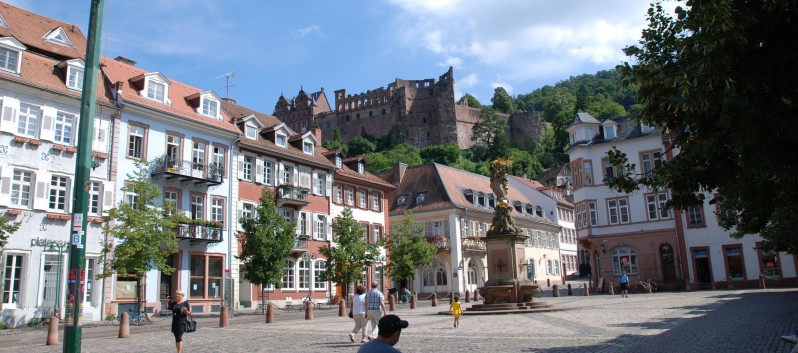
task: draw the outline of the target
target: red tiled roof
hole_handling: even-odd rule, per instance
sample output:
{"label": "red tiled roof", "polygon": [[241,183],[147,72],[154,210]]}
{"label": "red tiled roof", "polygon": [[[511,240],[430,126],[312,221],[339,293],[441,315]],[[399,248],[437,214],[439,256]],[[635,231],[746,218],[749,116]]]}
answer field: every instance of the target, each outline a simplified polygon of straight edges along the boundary
{"label": "red tiled roof", "polygon": [[[341,169],[335,170],[336,180],[352,180],[355,182],[365,182],[377,187],[381,188],[385,190],[391,190],[396,188],[393,185],[387,182],[375,175],[367,171],[361,174],[344,164]],[[334,158],[334,155],[330,156]]]}
{"label": "red tiled roof", "polygon": [[[0,26],[0,37],[13,36],[31,50],[42,52],[53,53],[52,57],[61,58],[84,58],[86,50],[86,38],[78,26],[49,18],[0,2],[0,13],[8,24],[8,28]],[[45,35],[61,27],[73,46],[71,47],[53,43],[44,39]]]}
{"label": "red tiled roof", "polygon": [[239,129],[224,116],[224,112],[222,110],[222,119],[218,120],[197,113],[195,108],[189,105],[185,97],[187,97],[204,91],[170,79],[169,90],[169,98],[171,101],[171,105],[169,105],[140,96],[139,92],[131,86],[130,79],[148,73],[142,69],[105,57],[101,57],[101,64],[102,68],[111,85],[117,82],[123,82],[121,97],[125,102],[132,103],[179,116],[207,125],[230,132],[241,133]]}
{"label": "red tiled roof", "polygon": [[[402,215],[405,211],[424,212],[450,209],[456,206],[450,202],[445,189],[440,180],[433,164],[426,164],[420,166],[408,167],[403,177],[400,185],[390,194],[390,215]],[[427,201],[419,205],[415,205],[412,198],[418,193],[422,193],[427,191]],[[394,201],[398,195],[407,195],[408,199],[407,203],[403,206],[396,206]],[[387,173],[380,173],[379,176],[385,180],[390,180],[392,172]]]}

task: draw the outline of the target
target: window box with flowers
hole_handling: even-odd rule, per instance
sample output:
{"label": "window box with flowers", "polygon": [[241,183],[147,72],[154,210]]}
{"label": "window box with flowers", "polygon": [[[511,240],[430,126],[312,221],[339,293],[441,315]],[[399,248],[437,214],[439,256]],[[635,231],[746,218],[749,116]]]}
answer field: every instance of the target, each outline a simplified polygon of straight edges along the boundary
{"label": "window box with flowers", "polygon": [[433,235],[425,236],[427,241],[431,244],[433,245],[440,250],[444,250],[449,249],[449,240],[447,236],[442,234],[435,234],[437,235]]}

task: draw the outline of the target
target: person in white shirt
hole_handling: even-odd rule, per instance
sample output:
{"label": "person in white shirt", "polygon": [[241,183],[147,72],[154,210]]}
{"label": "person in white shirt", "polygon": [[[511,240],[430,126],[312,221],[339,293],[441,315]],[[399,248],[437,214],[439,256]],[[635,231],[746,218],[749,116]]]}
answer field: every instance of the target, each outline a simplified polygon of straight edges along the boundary
{"label": "person in white shirt", "polygon": [[362,286],[358,286],[353,297],[352,307],[350,313],[350,317],[352,317],[355,323],[355,326],[349,334],[349,338],[351,342],[355,342],[355,336],[360,330],[361,334],[361,343],[366,342],[367,338],[366,330],[367,326],[367,318],[366,308],[365,291]]}

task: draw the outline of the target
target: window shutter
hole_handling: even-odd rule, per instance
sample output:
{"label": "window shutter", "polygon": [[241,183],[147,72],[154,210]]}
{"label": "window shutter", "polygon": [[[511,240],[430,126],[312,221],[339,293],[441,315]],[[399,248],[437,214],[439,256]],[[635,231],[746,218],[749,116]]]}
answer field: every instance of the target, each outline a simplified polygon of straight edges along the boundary
{"label": "window shutter", "polygon": [[52,177],[50,173],[44,172],[40,172],[36,174],[35,183],[34,197],[33,202],[33,208],[39,210],[47,210],[49,206],[49,192],[48,192]]}
{"label": "window shutter", "polygon": [[0,131],[11,133],[16,133],[17,129],[18,115],[20,104],[19,100],[9,97],[4,97],[2,101],[2,117],[0,123]]}
{"label": "window shutter", "polygon": [[331,193],[332,187],[332,174],[326,174],[326,184],[325,182],[326,190],[326,194],[323,196],[327,196],[332,197],[332,191]]}
{"label": "window shutter", "polygon": [[275,176],[274,185],[277,186],[282,184],[282,180],[284,171],[284,168],[283,163],[279,162],[275,164]]}
{"label": "window shutter", "polygon": [[299,186],[299,170],[297,166],[293,166],[292,179],[292,181],[293,185],[298,186]]}
{"label": "window shutter", "polygon": [[312,233],[313,239],[318,239],[320,235],[316,226],[318,220],[318,216],[320,216],[316,213],[313,213],[311,219],[312,217]]}
{"label": "window shutter", "polygon": [[265,183],[264,182],[264,176],[263,171],[264,167],[264,163],[263,159],[259,158],[256,158],[255,175],[255,182],[261,184]]}
{"label": "window shutter", "polygon": [[238,156],[237,154],[238,174],[238,179],[243,179],[244,173],[244,156],[243,154],[239,154]]}
{"label": "window shutter", "polygon": [[42,121],[39,137],[43,140],[54,141],[55,137],[54,125],[55,119],[57,112],[55,108],[47,106],[42,107],[43,112]]}
{"label": "window shutter", "polygon": [[[103,119],[99,119],[95,118],[94,125],[94,137],[92,147],[93,150],[102,153],[108,153],[109,138],[110,130],[110,121]],[[78,138],[75,138],[76,143]],[[78,129],[73,129],[76,131]]]}
{"label": "window shutter", "polygon": [[73,178],[67,178],[67,187],[65,193],[65,212],[69,213],[73,209],[71,208],[72,202],[71,194],[72,192],[72,186]]}
{"label": "window shutter", "polygon": [[13,177],[13,168],[7,164],[0,169],[0,205],[5,206],[10,206],[10,191],[11,181]]}
{"label": "window shutter", "polygon": [[313,171],[312,174],[312,179],[311,181],[313,193],[314,194],[318,195],[323,191],[319,190],[318,183],[319,176],[317,171]]}
{"label": "window shutter", "polygon": [[243,203],[242,201],[238,201],[236,202],[237,212],[237,216],[236,220],[237,228],[238,231],[243,231],[244,230],[242,225],[241,220],[243,216]]}
{"label": "window shutter", "polygon": [[325,217],[325,230],[326,228],[325,235],[325,239],[323,240],[330,241],[332,238],[332,233],[331,226],[332,220],[329,218],[331,217]]}
{"label": "window shutter", "polygon": [[103,191],[102,198],[102,212],[106,213],[115,206],[114,198],[115,186],[114,182],[104,181],[102,187]]}

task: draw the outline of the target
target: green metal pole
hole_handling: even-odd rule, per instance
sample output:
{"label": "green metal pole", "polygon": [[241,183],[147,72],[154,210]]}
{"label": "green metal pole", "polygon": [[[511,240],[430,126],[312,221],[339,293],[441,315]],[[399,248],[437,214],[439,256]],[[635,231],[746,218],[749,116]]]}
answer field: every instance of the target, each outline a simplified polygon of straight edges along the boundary
{"label": "green metal pole", "polygon": [[90,188],[90,172],[92,165],[92,138],[94,119],[96,111],[96,99],[99,68],[100,40],[104,0],[92,0],[91,4],[85,61],[85,69],[80,111],[80,120],[78,130],[78,140],[75,172],[74,197],[71,226],[70,241],[68,286],[66,308],[64,343],[63,348],[63,353],[79,353],[81,349],[83,291],[85,283],[85,252],[88,204],[88,192]]}

